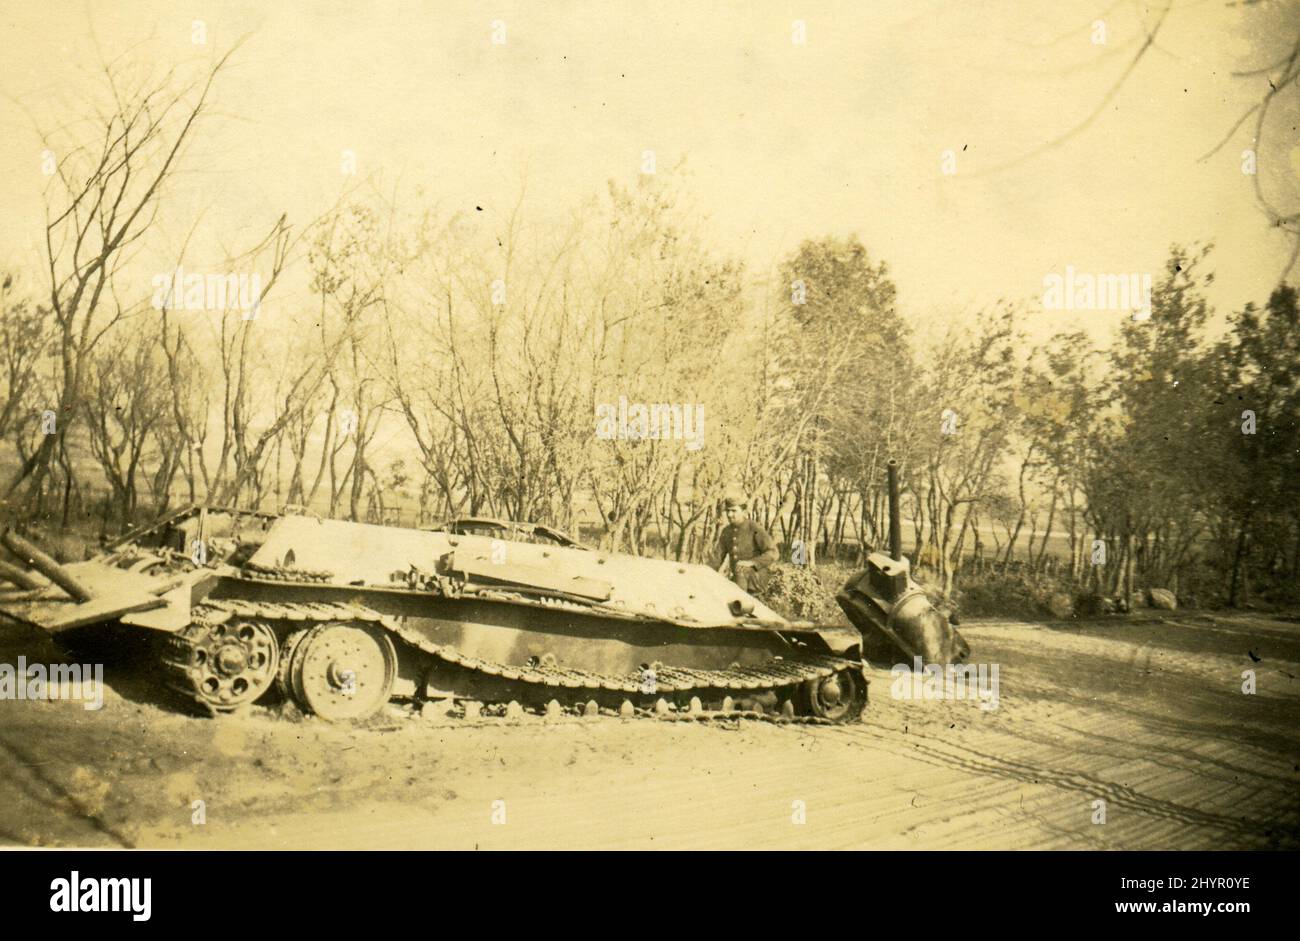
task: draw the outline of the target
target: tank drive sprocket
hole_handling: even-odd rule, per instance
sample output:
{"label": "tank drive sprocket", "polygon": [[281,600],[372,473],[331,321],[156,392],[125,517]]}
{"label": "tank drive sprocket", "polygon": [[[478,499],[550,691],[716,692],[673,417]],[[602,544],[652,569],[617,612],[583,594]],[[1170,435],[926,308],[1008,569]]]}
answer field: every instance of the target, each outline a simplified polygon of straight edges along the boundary
{"label": "tank drive sprocket", "polygon": [[266,620],[248,617],[237,617],[228,611],[213,607],[199,606],[192,623],[179,633],[170,635],[163,640],[163,662],[169,686],[216,714],[234,712],[258,699],[274,684],[279,667],[280,645],[275,630]]}

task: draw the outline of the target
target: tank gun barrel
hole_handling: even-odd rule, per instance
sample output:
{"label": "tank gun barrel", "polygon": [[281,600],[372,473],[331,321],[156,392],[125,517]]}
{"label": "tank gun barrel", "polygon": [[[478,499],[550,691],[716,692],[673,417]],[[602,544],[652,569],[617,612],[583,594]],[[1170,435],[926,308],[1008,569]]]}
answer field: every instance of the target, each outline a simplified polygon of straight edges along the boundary
{"label": "tank gun barrel", "polygon": [[899,494],[898,465],[896,460],[890,458],[887,467],[889,518],[890,516],[889,531],[890,557],[897,561],[903,561],[902,551],[901,516]]}

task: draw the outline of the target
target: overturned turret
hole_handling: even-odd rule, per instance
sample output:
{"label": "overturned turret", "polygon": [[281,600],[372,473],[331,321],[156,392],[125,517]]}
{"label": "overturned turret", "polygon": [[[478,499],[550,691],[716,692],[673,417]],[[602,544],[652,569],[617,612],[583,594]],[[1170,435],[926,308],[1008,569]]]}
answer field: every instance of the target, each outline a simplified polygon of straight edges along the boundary
{"label": "overturned turret", "polygon": [[911,580],[909,565],[901,550],[901,526],[896,462],[890,460],[888,468],[890,522],[890,555],[871,553],[867,559],[867,568],[850,579],[835,597],[850,621],[863,634],[865,659],[899,659],[911,665],[918,656],[925,663],[948,664],[962,662],[970,653],[969,645],[943,614],[934,607],[921,587]]}

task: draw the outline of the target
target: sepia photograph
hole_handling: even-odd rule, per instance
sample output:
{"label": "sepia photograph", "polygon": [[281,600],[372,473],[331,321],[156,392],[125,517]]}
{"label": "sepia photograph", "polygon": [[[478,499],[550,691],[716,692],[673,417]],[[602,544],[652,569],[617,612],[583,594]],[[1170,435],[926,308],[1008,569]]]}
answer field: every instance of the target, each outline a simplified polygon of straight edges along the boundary
{"label": "sepia photograph", "polygon": [[[1250,913],[1253,883],[1231,864],[1180,868],[1178,852],[1300,849],[1300,4],[1294,0],[779,0],[668,2],[0,0],[0,763],[0,855],[59,864],[46,850],[322,851],[625,850],[1083,851],[1177,851],[1089,890],[1089,904],[1111,912]],[[94,874],[69,864],[34,906],[150,920],[149,881],[108,879],[134,852],[99,854]]]}

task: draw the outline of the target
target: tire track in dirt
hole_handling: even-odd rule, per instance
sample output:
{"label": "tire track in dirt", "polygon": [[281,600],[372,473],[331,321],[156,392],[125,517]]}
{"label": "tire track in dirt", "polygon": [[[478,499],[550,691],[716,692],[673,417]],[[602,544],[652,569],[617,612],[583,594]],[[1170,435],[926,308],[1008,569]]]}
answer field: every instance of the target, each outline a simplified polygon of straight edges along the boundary
{"label": "tire track in dirt", "polygon": [[1211,828],[1242,838],[1258,838],[1259,827],[1232,816],[1206,811],[1170,800],[1154,797],[1131,786],[1107,778],[1102,771],[1083,769],[1063,771],[966,747],[959,753],[933,740],[926,741],[913,732],[910,741],[893,743],[907,754],[942,768],[961,771],[977,776],[988,775],[1010,779],[1024,784],[1043,785],[1084,795],[1087,801],[1102,799],[1111,807],[1125,808],[1144,816],[1196,828]]}
{"label": "tire track in dirt", "polygon": [[[1140,738],[1135,737],[1141,730],[1134,729],[1128,739],[1094,730],[1086,730],[1057,721],[1055,727],[1076,737],[1071,746],[1076,750],[1093,741],[1104,743],[1116,753],[1125,752],[1131,758],[1159,763],[1152,756],[1153,751],[1184,762],[1197,765],[1232,776],[1234,780],[1245,778],[1258,782],[1271,782],[1284,792],[1296,786],[1296,779],[1282,774],[1272,774],[1258,768],[1249,768],[1218,756],[1207,755],[1154,736],[1145,735]],[[1053,741],[1052,732],[1038,734],[1020,728],[1016,735],[1046,747],[1061,744]],[[1257,760],[1269,757],[1260,755]],[[1198,775],[1204,771],[1195,770]]]}

